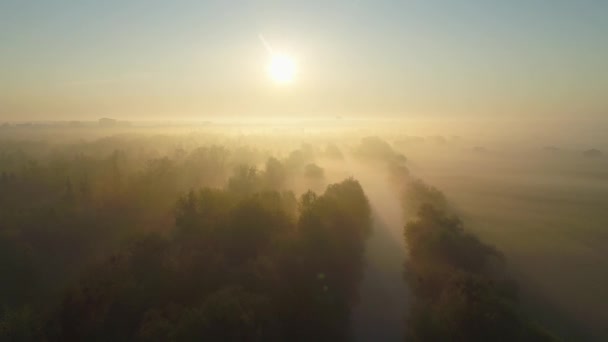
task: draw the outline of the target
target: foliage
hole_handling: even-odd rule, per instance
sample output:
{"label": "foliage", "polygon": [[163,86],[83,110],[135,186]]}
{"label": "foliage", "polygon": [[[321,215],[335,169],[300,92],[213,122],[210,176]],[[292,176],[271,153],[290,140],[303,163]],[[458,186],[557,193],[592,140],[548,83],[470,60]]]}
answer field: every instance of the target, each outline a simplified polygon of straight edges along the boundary
{"label": "foliage", "polygon": [[506,274],[503,256],[493,248],[482,243],[474,236],[466,232],[460,219],[446,215],[443,210],[430,204],[423,204],[420,209],[416,219],[409,222],[405,228],[405,239],[409,249],[409,256],[406,265],[406,278],[415,296],[414,302],[408,315],[407,340],[422,341],[442,341],[446,340],[463,341],[553,341],[553,337],[527,320],[517,307],[517,294],[514,284]]}
{"label": "foliage", "polygon": [[369,231],[370,213],[365,195],[357,182],[351,179],[330,186],[324,194],[308,193],[299,199],[289,190],[294,176],[322,177],[324,170],[314,163],[314,149],[304,144],[281,161],[254,148],[238,145],[194,144],[186,138],[179,140],[165,136],[151,137],[124,135],[70,145],[53,145],[22,142],[0,142],[0,268],[4,277],[0,290],[0,300],[4,310],[0,316],[0,341],[113,341],[136,340],[149,341],[194,340],[348,340],[350,311],[356,300],[357,285],[362,267],[364,243]]}
{"label": "foliage", "polygon": [[304,169],[304,176],[310,179],[322,179],[324,176],[324,172],[323,168],[322,168],[317,165],[313,163],[309,164],[307,164]]}
{"label": "foliage", "polygon": [[429,205],[441,211],[448,211],[448,203],[443,193],[436,188],[427,184],[419,179],[409,177],[406,175],[402,192],[402,201],[401,201],[406,217],[415,217],[420,213],[423,206],[425,205]]}
{"label": "foliage", "polygon": [[380,138],[376,136],[371,136],[362,138],[359,145],[355,147],[354,154],[359,157],[363,159],[388,161],[395,160],[399,162],[405,162],[405,157],[401,155],[394,151],[390,144]]}
{"label": "foliage", "polygon": [[[81,341],[136,340],[147,341],[220,340],[224,341],[313,340],[347,340],[350,336],[350,310],[356,301],[357,285],[362,273],[364,242],[369,234],[371,211],[358,181],[350,179],[329,186],[324,194],[306,193],[297,204],[292,192],[253,192],[229,184],[225,190],[207,188],[181,196],[175,207],[175,226],[168,234],[144,233],[134,237],[118,252],[92,267],[64,295],[59,306],[44,317],[33,320],[26,314],[4,314],[1,327],[4,335],[27,336],[35,334],[52,341]],[[256,174],[246,169],[245,179]]]}

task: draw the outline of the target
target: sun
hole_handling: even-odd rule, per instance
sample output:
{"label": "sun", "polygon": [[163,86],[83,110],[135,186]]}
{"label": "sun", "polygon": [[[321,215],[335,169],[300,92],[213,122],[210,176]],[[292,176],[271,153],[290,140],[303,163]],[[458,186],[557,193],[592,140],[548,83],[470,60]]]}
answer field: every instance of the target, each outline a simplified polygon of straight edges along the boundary
{"label": "sun", "polygon": [[269,75],[272,80],[276,83],[282,85],[288,84],[293,82],[297,73],[297,66],[294,59],[287,55],[283,54],[273,54],[269,62],[267,69]]}

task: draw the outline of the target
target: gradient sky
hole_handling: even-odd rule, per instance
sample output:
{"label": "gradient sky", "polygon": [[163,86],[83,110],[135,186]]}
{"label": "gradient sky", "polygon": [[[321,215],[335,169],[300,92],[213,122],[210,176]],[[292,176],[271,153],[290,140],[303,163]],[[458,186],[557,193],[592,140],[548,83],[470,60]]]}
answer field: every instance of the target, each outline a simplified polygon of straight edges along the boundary
{"label": "gradient sky", "polygon": [[[573,0],[367,1],[233,1],[0,0],[0,120],[88,120],[106,116],[131,119],[187,119],[248,116],[299,117],[306,116],[445,117],[474,116],[495,117],[608,116],[608,1]],[[262,34],[274,49],[288,52],[299,61],[299,79],[291,86],[281,88],[268,79],[265,71],[268,55],[258,35]]]}

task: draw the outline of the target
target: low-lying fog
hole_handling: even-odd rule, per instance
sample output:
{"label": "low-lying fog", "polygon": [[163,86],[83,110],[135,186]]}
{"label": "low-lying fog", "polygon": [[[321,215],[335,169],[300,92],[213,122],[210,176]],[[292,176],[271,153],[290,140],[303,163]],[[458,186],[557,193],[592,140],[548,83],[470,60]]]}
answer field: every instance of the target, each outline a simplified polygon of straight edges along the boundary
{"label": "low-lying fog", "polygon": [[[104,182],[112,182],[112,172],[121,172],[121,177],[134,179],[142,174],[141,189],[154,199],[150,204],[159,211],[139,224],[150,230],[159,230],[172,219],[169,202],[194,187],[226,185],[238,165],[249,165],[265,171],[272,182],[283,176],[268,174],[268,158],[274,158],[287,168],[293,167],[293,176],[284,178],[281,187],[295,192],[298,197],[310,189],[321,194],[327,185],[352,177],[360,182],[372,209],[373,233],[366,243],[364,273],[359,288],[359,299],[352,316],[355,337],[361,340],[399,340],[407,328],[404,324],[410,293],[403,276],[407,253],[403,237],[403,227],[408,219],[402,210],[398,188],[391,179],[381,150],[366,150],[362,143],[367,136],[384,142],[402,159],[410,173],[442,191],[464,222],[467,230],[476,234],[482,242],[492,245],[505,255],[509,268],[519,285],[526,313],[565,340],[608,340],[608,297],[605,293],[608,286],[608,139],[606,123],[535,122],[440,122],[348,121],[336,119],[325,122],[256,124],[208,123],[197,125],[112,125],[101,127],[93,123],[10,124],[0,127],[0,174],[18,173],[30,162],[33,169],[49,166],[53,171],[44,177],[69,177],[75,189],[82,179],[100,179],[89,185],[98,196],[104,196]],[[102,170],[93,166],[105,159],[113,159],[116,169]],[[82,161],[83,170],[70,169],[74,158]]]}

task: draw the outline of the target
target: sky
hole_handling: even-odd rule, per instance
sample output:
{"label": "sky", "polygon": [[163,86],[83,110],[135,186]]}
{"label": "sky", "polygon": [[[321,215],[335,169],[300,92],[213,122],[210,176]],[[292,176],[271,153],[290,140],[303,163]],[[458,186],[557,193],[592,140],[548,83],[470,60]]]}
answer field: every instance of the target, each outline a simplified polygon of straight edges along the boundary
{"label": "sky", "polygon": [[[102,117],[136,120],[272,117],[485,117],[607,117],[608,109],[608,1],[575,0],[363,1],[267,1],[47,0],[0,0],[0,121],[39,120],[92,120]],[[270,56],[260,36],[275,50],[292,56],[298,65],[295,82],[280,86],[270,80],[265,70]]]}

